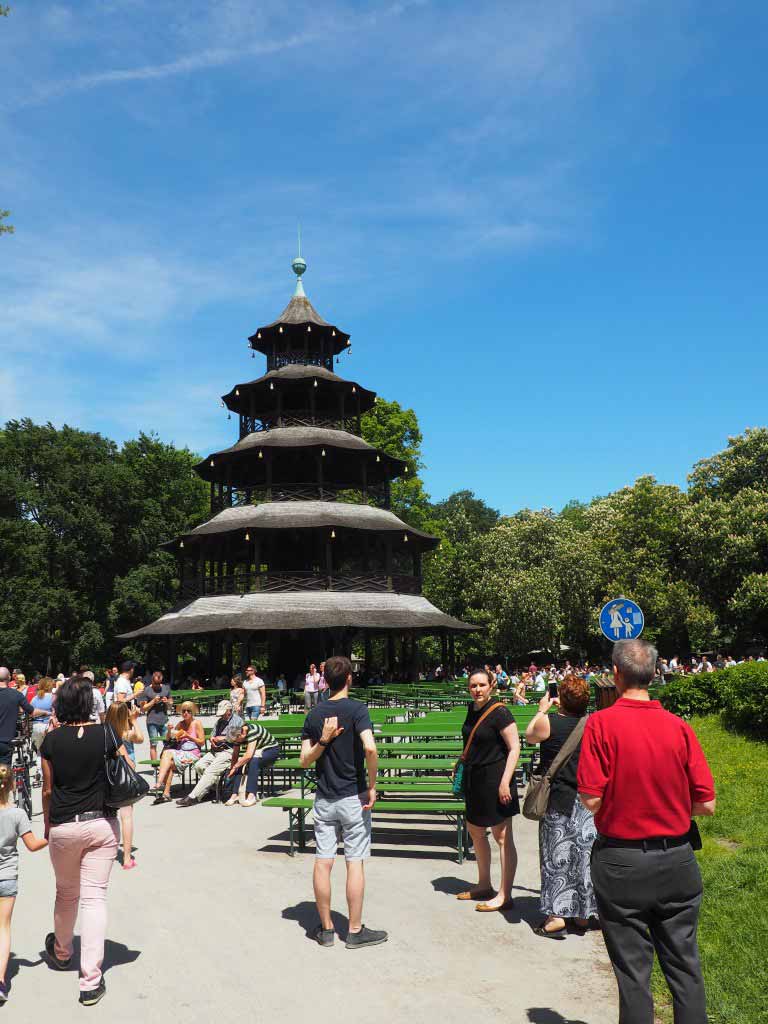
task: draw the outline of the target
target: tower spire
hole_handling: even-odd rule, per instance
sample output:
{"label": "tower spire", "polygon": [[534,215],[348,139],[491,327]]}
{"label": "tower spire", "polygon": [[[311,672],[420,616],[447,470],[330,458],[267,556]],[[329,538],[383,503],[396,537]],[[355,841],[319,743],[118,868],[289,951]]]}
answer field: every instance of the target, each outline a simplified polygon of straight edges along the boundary
{"label": "tower spire", "polygon": [[305,272],[307,265],[301,254],[301,227],[299,222],[298,227],[298,254],[292,262],[292,269],[297,276],[296,289],[295,287],[294,297],[305,297],[301,276]]}

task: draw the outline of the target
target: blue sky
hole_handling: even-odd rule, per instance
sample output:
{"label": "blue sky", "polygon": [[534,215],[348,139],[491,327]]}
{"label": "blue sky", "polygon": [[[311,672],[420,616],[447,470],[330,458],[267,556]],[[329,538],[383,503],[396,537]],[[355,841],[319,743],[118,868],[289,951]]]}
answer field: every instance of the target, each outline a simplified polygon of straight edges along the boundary
{"label": "blue sky", "polygon": [[264,369],[246,350],[246,336],[279,313],[292,291],[296,222],[303,226],[307,292],[321,314],[352,333],[352,349],[337,371],[417,410],[425,437],[426,483],[435,498],[467,486],[505,512],[607,493],[646,473],[681,485],[695,460],[724,447],[728,436],[766,421],[765,390],[768,368],[766,285],[766,42],[768,7],[756,2],[616,0],[345,3],[119,0],[17,2],[0,25],[0,207],[10,207],[17,234],[0,238],[0,420],[20,415],[99,430],[121,441],[145,429],[204,453],[232,442],[235,433],[217,397]]}

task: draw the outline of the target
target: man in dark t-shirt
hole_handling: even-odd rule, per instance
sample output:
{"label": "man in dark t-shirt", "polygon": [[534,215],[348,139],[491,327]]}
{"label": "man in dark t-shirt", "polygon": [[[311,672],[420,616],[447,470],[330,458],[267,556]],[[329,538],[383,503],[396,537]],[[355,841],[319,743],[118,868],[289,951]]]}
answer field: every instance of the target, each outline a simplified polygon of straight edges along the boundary
{"label": "man in dark t-shirt", "polygon": [[43,711],[34,709],[23,694],[19,691],[9,687],[10,673],[6,667],[0,667],[0,764],[10,765],[12,758],[12,749],[11,742],[17,734],[18,716],[20,710],[33,717],[41,717],[47,713]]}
{"label": "man in dark t-shirt", "polygon": [[326,661],[325,671],[330,697],[307,713],[302,734],[301,763],[303,769],[316,765],[317,786],[313,812],[316,849],[313,882],[320,923],[312,935],[321,946],[332,946],[335,937],[331,915],[331,872],[340,838],[343,843],[346,863],[349,924],[346,947],[354,949],[387,941],[387,932],[370,930],[361,923],[365,883],[364,860],[370,855],[371,811],[376,800],[376,778],[378,759],[369,712],[365,703],[348,698],[352,678],[352,665],[347,657],[334,656]]}

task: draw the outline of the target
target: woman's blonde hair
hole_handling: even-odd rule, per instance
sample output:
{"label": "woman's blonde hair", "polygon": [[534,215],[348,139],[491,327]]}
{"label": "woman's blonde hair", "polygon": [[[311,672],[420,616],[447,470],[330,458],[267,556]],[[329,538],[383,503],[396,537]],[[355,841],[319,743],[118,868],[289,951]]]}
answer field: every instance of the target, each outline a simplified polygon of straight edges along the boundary
{"label": "woman's blonde hair", "polygon": [[113,702],[108,709],[106,715],[106,723],[114,730],[118,737],[122,737],[129,731],[131,726],[129,705],[124,702]]}
{"label": "woman's blonde hair", "polygon": [[38,683],[37,688],[37,695],[43,695],[52,691],[55,685],[54,680],[50,677],[42,677]]}
{"label": "woman's blonde hair", "polygon": [[179,706],[179,710],[182,714],[185,711],[190,711],[194,715],[198,715],[198,706],[194,702],[190,701],[185,701]]}
{"label": "woman's blonde hair", "polygon": [[0,764],[0,802],[5,803],[9,800],[13,784],[13,771],[8,765]]}

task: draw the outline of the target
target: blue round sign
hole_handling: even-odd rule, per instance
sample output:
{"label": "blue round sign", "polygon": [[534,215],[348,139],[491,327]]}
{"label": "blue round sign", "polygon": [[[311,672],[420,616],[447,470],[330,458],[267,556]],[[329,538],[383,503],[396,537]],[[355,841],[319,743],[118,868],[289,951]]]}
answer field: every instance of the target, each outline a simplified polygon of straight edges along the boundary
{"label": "blue round sign", "polygon": [[644,627],[644,615],[640,607],[634,602],[625,598],[618,598],[607,602],[600,611],[599,622],[602,633],[609,640],[613,642],[625,639],[634,639],[640,636]]}

